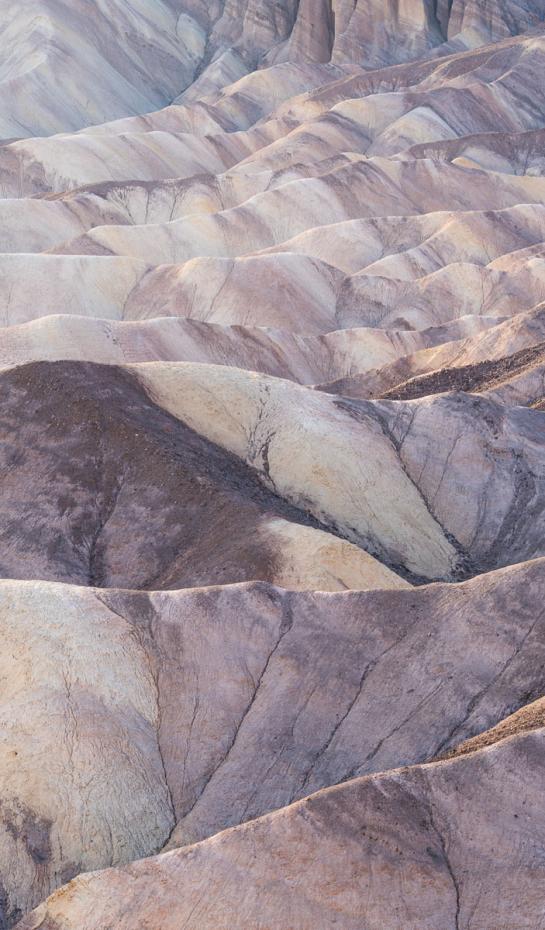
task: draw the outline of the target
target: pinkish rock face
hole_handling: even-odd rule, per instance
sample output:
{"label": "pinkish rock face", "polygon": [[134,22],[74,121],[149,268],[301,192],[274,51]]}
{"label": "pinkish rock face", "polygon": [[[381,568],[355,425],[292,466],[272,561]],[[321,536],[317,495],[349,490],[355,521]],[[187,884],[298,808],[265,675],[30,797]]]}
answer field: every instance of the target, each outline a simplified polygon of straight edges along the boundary
{"label": "pinkish rock face", "polygon": [[0,927],[22,930],[264,930],[537,930],[543,919],[545,679],[545,8],[540,0],[386,0],[0,0]]}

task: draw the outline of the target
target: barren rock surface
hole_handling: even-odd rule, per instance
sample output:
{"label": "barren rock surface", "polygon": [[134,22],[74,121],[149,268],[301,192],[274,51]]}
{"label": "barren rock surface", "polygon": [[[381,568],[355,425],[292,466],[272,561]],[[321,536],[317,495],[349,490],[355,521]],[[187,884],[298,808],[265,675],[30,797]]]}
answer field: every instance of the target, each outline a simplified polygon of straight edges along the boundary
{"label": "barren rock surface", "polygon": [[545,683],[545,5],[535,0],[0,0],[0,928],[27,930],[326,930],[538,930],[543,919],[543,706]]}
{"label": "barren rock surface", "polygon": [[[63,581],[92,586],[157,589],[219,584],[256,579],[329,590],[357,587],[404,586],[404,581],[365,551],[327,532],[328,527],[263,485],[254,469],[155,405],[137,379],[123,369],[71,363],[38,363],[4,372],[2,419],[5,439],[0,458],[3,476],[1,576]],[[291,557],[287,557],[285,533],[290,541]]]}
{"label": "barren rock surface", "polygon": [[395,592],[290,593],[262,584],[147,594],[33,582],[1,582],[0,605],[4,688],[0,709],[3,726],[0,764],[4,802],[0,816],[0,860],[9,918],[33,905],[71,875],[155,853],[164,845],[187,845],[348,778],[432,759],[487,728],[541,693],[545,643],[542,561],[481,577],[454,588],[444,585]]}
{"label": "barren rock surface", "polygon": [[[236,913],[243,926],[258,926],[266,920],[269,927],[327,928],[335,924],[355,930],[364,925],[374,930],[398,926],[415,930],[462,926],[471,920],[484,930],[513,925],[526,928],[538,926],[542,915],[543,876],[536,866],[536,852],[531,836],[543,829],[541,797],[536,789],[543,767],[543,729],[450,762],[390,772],[329,789],[269,816],[225,832],[204,843],[133,864],[123,869],[95,873],[75,880],[20,924],[21,930],[57,930],[76,926],[82,930],[113,925],[124,930],[145,922],[170,930],[185,924],[186,928],[228,928],[231,913]],[[520,896],[520,882],[527,883],[528,894]]]}

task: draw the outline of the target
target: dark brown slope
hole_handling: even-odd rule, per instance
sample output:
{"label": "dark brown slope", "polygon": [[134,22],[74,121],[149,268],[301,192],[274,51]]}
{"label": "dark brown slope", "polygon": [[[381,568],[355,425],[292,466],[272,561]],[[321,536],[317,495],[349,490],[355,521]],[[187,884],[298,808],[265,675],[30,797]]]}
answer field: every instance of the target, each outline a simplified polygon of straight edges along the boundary
{"label": "dark brown slope", "polygon": [[515,713],[508,716],[495,726],[463,742],[440,757],[440,761],[468,754],[493,745],[511,737],[545,728],[545,698],[541,698],[523,707]]}
{"label": "dark brown slope", "polygon": [[3,437],[0,453],[0,577],[37,578],[99,587],[170,588],[226,583],[253,579],[274,580],[274,554],[256,531],[265,514],[309,524],[307,517],[265,489],[249,468],[157,407],[128,373],[114,367],[72,363],[37,363],[0,374],[0,426]]}
{"label": "dark brown slope", "polygon": [[[382,368],[333,381],[326,384],[315,386],[317,390],[337,394],[356,399],[412,400],[448,392],[483,393],[501,388],[513,380],[531,373],[542,366],[545,360],[545,342],[540,342],[534,346],[526,347],[510,354],[465,365],[455,365],[434,370],[406,378],[411,369],[411,356],[402,358]],[[389,382],[394,382],[393,387],[380,390]]]}
{"label": "dark brown slope", "polygon": [[545,342],[535,346],[523,349],[508,356],[459,367],[446,368],[413,378],[385,392],[382,397],[393,400],[409,400],[450,391],[481,393],[499,387],[514,377],[525,373],[542,364],[545,357]]}

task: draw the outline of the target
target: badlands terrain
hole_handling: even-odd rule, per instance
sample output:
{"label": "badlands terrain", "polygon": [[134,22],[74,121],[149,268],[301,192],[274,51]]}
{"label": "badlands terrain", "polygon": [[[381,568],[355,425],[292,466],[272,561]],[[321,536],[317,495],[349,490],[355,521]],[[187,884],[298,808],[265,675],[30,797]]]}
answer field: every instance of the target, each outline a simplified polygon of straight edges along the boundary
{"label": "badlands terrain", "polygon": [[544,930],[545,914],[545,0],[0,0],[0,929],[43,930]]}

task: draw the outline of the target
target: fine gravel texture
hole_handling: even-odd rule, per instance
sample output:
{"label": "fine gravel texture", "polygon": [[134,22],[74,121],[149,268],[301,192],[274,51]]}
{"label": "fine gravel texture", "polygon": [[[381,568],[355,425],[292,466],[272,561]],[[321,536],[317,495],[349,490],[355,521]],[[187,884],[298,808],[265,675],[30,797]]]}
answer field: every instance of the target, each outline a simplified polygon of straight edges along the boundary
{"label": "fine gravel texture", "polygon": [[0,2],[0,930],[538,930],[544,925],[545,625],[545,0],[6,0]]}

